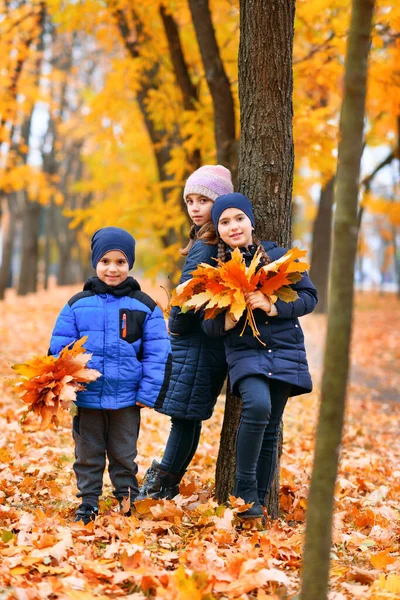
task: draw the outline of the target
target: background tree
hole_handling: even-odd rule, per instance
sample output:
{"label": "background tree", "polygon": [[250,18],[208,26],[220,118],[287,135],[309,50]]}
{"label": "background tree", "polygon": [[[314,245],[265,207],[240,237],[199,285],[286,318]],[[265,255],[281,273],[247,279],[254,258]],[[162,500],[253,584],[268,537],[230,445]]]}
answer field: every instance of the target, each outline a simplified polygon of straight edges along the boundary
{"label": "background tree", "polygon": [[374,0],[353,0],[345,73],[344,96],[339,128],[340,132],[335,198],[336,204],[330,283],[327,336],[321,394],[321,402],[313,472],[308,502],[306,536],[301,596],[302,600],[322,600],[327,597],[331,544],[332,517],[335,486],[342,432],[348,375],[353,305],[353,284],[358,232],[357,218],[360,165],[363,146],[363,137],[368,57],[370,46]]}
{"label": "background tree", "polygon": [[[249,196],[253,204],[257,225],[257,234],[262,239],[272,240],[283,246],[291,246],[291,211],[294,159],[292,128],[292,98],[293,86],[292,63],[295,6],[294,1],[282,3],[242,0],[240,6],[239,87],[241,126],[239,161],[239,191]],[[217,483],[216,494],[219,501],[224,501],[231,490],[234,477],[235,437],[240,415],[240,402],[228,392],[217,467]],[[270,515],[277,518],[279,511],[279,467],[267,506]]]}

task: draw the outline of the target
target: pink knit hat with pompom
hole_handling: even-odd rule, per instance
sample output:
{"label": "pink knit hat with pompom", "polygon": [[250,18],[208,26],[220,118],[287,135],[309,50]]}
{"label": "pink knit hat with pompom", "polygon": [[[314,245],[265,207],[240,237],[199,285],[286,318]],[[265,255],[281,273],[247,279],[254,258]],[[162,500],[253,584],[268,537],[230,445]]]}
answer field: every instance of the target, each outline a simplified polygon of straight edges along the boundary
{"label": "pink knit hat with pompom", "polygon": [[184,200],[186,201],[188,195],[194,193],[200,194],[214,201],[220,196],[233,192],[232,176],[228,169],[221,165],[204,165],[192,173],[187,180],[186,183],[183,194]]}

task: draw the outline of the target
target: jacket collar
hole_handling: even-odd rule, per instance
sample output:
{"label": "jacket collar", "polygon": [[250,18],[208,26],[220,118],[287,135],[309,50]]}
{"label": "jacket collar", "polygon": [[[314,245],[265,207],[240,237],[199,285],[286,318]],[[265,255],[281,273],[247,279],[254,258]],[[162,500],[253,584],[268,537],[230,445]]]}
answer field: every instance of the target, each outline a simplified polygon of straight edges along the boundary
{"label": "jacket collar", "polygon": [[109,294],[118,297],[125,296],[129,295],[132,291],[140,290],[141,289],[139,284],[133,277],[129,277],[122,283],[117,286],[113,287],[108,285],[101,281],[98,277],[94,276],[89,278],[84,285],[84,291],[92,291],[96,294]]}
{"label": "jacket collar", "polygon": [[[252,244],[247,247],[240,247],[239,249],[245,259],[253,257],[258,247],[257,245]],[[267,241],[262,241],[261,244],[266,252],[278,246],[275,242]],[[227,247],[226,251],[227,259],[229,260],[234,249]]]}

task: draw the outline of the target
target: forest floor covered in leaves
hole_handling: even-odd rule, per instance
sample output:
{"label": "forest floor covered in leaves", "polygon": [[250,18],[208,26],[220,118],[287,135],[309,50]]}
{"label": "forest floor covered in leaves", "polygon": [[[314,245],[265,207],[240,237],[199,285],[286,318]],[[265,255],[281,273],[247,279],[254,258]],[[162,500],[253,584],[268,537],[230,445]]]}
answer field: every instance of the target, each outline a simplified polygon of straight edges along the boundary
{"label": "forest floor covered in leaves", "polygon": [[[245,530],[237,528],[236,508],[218,506],[212,496],[215,465],[224,406],[221,398],[212,419],[204,423],[200,446],[181,488],[181,495],[172,501],[140,503],[138,513],[128,518],[120,515],[107,478],[99,518],[87,526],[72,521],[78,503],[72,469],[73,450],[68,413],[59,429],[41,431],[36,417],[28,417],[22,427],[18,422],[25,408],[11,387],[13,376],[10,365],[47,352],[50,334],[57,314],[67,299],[79,290],[75,288],[57,288],[19,299],[11,291],[0,307],[0,600],[127,598],[138,600],[149,598],[208,600],[224,598],[294,599],[299,589],[306,502],[318,412],[318,390],[321,374],[322,348],[326,322],[323,316],[313,314],[303,319],[311,368],[316,385],[314,393],[290,400],[284,416],[285,428],[281,475],[281,519],[268,523],[260,530]],[[330,600],[357,598],[400,598],[400,452],[399,433],[400,411],[400,303],[394,296],[366,293],[357,295],[352,352],[352,371],[339,476],[337,481]],[[153,458],[160,458],[169,429],[169,419],[145,408],[143,412],[138,461],[140,479]]]}

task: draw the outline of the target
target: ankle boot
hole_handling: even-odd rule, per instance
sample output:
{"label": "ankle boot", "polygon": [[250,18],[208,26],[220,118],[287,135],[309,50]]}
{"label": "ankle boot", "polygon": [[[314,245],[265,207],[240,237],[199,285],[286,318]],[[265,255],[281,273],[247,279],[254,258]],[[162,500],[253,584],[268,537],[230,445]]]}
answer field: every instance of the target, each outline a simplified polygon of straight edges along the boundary
{"label": "ankle boot", "polygon": [[246,504],[254,503],[250,508],[243,512],[238,514],[239,518],[247,519],[263,517],[263,511],[259,499],[257,491],[257,484],[256,480],[245,480],[235,479],[235,485],[232,494],[233,496],[242,498]]}
{"label": "ankle boot", "polygon": [[171,473],[162,469],[160,464],[157,461],[153,460],[151,467],[146,472],[142,486],[136,499],[136,501],[143,500],[147,498],[158,499],[171,499],[179,494],[179,484],[184,474],[185,473]]}

